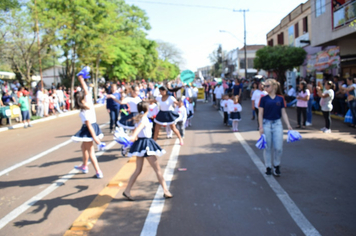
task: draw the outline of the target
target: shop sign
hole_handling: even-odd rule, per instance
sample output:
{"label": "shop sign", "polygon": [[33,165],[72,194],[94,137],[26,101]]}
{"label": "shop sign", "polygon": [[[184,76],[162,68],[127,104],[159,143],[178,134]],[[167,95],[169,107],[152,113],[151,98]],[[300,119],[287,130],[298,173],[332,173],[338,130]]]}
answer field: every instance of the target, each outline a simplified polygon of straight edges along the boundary
{"label": "shop sign", "polygon": [[328,69],[335,68],[340,64],[339,47],[333,47],[333,48],[311,55],[307,56],[308,63],[307,64],[307,72],[320,71],[321,71]]}

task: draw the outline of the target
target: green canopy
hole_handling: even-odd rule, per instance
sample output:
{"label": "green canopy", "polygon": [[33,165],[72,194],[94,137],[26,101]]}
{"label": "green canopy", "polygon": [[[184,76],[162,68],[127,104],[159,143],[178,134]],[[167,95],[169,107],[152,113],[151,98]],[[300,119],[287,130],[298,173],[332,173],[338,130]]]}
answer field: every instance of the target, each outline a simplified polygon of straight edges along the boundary
{"label": "green canopy", "polygon": [[194,81],[195,77],[195,73],[189,70],[186,70],[182,72],[180,76],[180,79],[183,83],[188,84]]}

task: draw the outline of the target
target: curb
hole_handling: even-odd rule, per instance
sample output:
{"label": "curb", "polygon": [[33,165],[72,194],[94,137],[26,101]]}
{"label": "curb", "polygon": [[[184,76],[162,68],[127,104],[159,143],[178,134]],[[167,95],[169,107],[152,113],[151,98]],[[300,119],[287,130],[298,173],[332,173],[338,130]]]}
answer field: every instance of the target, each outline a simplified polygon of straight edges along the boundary
{"label": "curb", "polygon": [[[62,117],[73,115],[79,113],[79,110],[74,110],[72,111],[71,111],[59,114],[60,115],[50,116],[52,117],[41,118],[37,120],[32,121],[31,124],[34,124],[43,122],[51,120]],[[0,128],[0,132],[1,132],[18,128],[23,128],[23,123],[18,123],[18,124],[6,127]],[[103,106],[103,104],[95,104],[94,106],[95,108]]]}
{"label": "curb", "polygon": [[[344,117],[342,117],[335,115],[332,114],[330,115],[332,119],[341,120],[339,121],[344,121]],[[311,113],[316,114],[322,116],[323,116],[322,112],[320,111],[314,111]]]}

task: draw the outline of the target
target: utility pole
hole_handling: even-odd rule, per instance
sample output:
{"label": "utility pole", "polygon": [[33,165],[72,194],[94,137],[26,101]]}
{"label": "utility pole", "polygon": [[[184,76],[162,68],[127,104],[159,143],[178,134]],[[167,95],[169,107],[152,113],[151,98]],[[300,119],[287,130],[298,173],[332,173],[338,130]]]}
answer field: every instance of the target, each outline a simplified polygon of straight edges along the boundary
{"label": "utility pole", "polygon": [[239,10],[232,10],[235,12],[243,12],[244,22],[244,57],[245,61],[244,65],[245,69],[245,79],[247,79],[247,56],[246,39],[246,26],[245,13],[249,11],[248,9],[241,9]]}

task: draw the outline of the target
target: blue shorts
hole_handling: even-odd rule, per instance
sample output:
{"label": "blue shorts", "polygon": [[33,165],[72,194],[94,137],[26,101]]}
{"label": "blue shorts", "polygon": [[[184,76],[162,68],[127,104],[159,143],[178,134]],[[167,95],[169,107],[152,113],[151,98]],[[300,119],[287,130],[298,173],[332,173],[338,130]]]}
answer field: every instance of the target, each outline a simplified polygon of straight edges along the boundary
{"label": "blue shorts", "polygon": [[25,120],[30,120],[29,111],[28,110],[26,111],[21,111],[22,117],[23,122]]}

